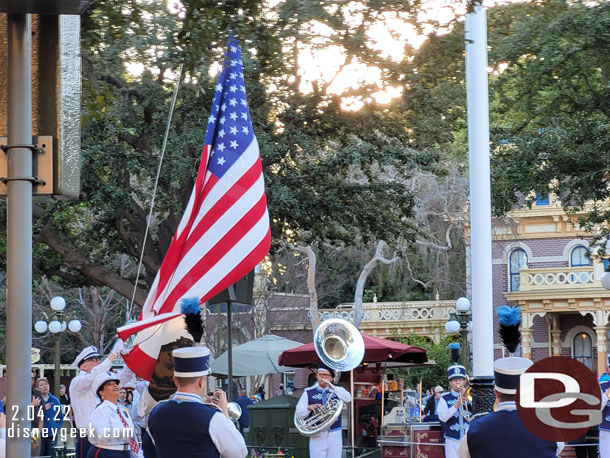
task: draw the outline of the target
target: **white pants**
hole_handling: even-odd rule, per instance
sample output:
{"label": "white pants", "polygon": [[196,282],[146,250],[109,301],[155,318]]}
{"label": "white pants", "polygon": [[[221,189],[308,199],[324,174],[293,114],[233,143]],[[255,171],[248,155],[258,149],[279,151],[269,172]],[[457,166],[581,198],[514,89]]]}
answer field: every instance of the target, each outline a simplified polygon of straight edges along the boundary
{"label": "white pants", "polygon": [[610,458],[610,431],[603,430],[599,429],[599,442],[600,458]]}
{"label": "white pants", "polygon": [[460,444],[460,440],[448,439],[450,438],[445,438],[445,458],[457,458],[459,457],[458,450]]}
{"label": "white pants", "polygon": [[342,431],[340,430],[332,431],[326,430],[311,437],[310,436],[309,446],[310,458],[342,458]]}

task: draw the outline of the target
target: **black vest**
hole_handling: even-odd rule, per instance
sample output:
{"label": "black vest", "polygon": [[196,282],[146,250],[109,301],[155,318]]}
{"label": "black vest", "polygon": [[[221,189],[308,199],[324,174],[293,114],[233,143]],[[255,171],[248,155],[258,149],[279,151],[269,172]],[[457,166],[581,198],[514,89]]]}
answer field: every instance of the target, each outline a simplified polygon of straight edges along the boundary
{"label": "black vest", "polygon": [[211,439],[209,432],[209,425],[214,414],[223,414],[218,411],[201,403],[193,402],[179,402],[170,400],[157,405],[150,414],[148,422],[148,430],[155,443],[157,458],[174,458],[178,457],[199,458],[219,458],[219,453]]}
{"label": "black vest", "polygon": [[484,416],[472,422],[467,435],[468,448],[471,458],[529,458],[556,458],[557,444],[537,437],[523,425],[516,410],[500,410]]}
{"label": "black vest", "polygon": [[[447,422],[443,423],[444,437],[456,440],[461,440],[464,435],[469,429],[469,425],[466,413],[466,407],[462,404],[462,410],[465,412],[460,421],[460,408],[458,408],[452,417]],[[453,407],[459,398],[451,392],[442,396],[448,407]],[[469,412],[471,411],[472,407],[471,403],[467,402],[466,405]]]}

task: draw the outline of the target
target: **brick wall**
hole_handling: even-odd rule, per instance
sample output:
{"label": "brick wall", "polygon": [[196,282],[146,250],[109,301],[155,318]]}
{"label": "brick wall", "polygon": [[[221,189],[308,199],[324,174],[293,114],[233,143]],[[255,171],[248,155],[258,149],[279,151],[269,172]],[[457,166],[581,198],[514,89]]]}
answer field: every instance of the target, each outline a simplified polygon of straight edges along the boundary
{"label": "brick wall", "polygon": [[[566,246],[574,240],[583,240],[567,237],[556,238],[542,238],[520,239],[521,244],[526,245],[531,254],[528,264],[528,268],[552,268],[569,267],[569,255],[562,259],[543,262],[536,258],[563,257]],[[493,266],[493,295],[494,317],[496,308],[501,305],[516,305],[507,300],[503,294],[509,291],[508,266],[505,262],[499,263],[498,261],[503,259],[505,249],[514,243],[514,240],[493,240],[492,245],[492,253],[495,264]],[[575,326],[586,326],[590,328],[589,332],[595,345],[596,339],[593,329],[593,323],[590,316],[584,317],[578,313],[560,315],[559,325],[562,332],[561,336],[562,346],[562,355],[571,356],[571,342],[566,342],[566,336]],[[549,338],[546,318],[535,317],[532,329],[532,359],[537,360],[548,356],[548,346]],[[500,339],[497,330],[497,324],[495,324],[494,343],[499,345]],[[495,358],[501,356],[501,351],[497,349],[493,352]],[[544,344],[544,347],[536,348],[535,344]],[[592,354],[596,355],[596,346],[594,345]],[[589,242],[593,239],[587,238]]]}

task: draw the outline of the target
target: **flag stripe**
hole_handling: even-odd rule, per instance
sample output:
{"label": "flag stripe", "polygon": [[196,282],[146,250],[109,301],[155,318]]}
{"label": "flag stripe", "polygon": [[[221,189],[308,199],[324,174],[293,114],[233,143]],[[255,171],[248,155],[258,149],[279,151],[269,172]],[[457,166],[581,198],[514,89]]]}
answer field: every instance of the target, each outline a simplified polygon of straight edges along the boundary
{"label": "flag stripe", "polygon": [[[262,175],[262,167],[260,161],[258,149],[255,140],[249,146],[241,157],[234,165],[235,172],[230,171],[219,181],[215,176],[211,175],[204,187],[205,199],[197,218],[188,226],[188,230],[185,229],[181,236],[185,240],[192,237],[191,231],[193,226],[197,225],[202,218],[207,218],[209,210],[221,199],[228,194],[241,178],[252,173],[258,168],[258,173]],[[168,284],[175,275],[175,271],[167,272],[161,272],[158,290],[155,293],[155,302],[160,298],[164,303],[167,299],[163,296],[163,292],[168,286]],[[167,264],[174,265],[173,260],[187,255],[188,250],[184,245],[185,242],[178,239],[176,244],[183,247],[181,251],[168,252],[166,256],[171,261]],[[235,173],[243,170],[247,171],[242,174]]]}
{"label": "flag stripe", "polygon": [[[173,298],[168,297],[168,291],[176,287],[176,280],[181,280],[184,276],[189,275],[194,265],[201,261],[214,248],[222,254],[223,247],[218,245],[223,238],[226,240],[228,235],[237,237],[256,223],[258,219],[239,218],[257,206],[263,211],[266,206],[263,178],[260,173],[257,182],[227,211],[219,218],[205,234],[195,234],[186,244],[181,262],[176,268],[173,276],[159,295],[163,299],[162,303],[171,307],[175,306],[171,302]],[[232,227],[242,226],[240,231],[236,233],[231,231]],[[172,310],[163,305],[157,310]],[[258,201],[255,207],[251,207],[252,203],[258,197]],[[214,258],[213,262],[217,262],[220,258]],[[262,216],[262,211],[258,214]]]}
{"label": "flag stripe", "polygon": [[162,314],[158,315],[146,320],[141,320],[135,323],[123,326],[117,329],[117,334],[122,340],[126,340],[128,338],[132,335],[141,331],[147,328],[174,318],[182,314],[179,312],[175,312],[171,313]]}
{"label": "flag stripe", "polygon": [[[242,259],[244,253],[248,253],[252,246],[256,246],[267,232],[268,224],[268,215],[266,209],[266,201],[264,193],[257,204],[229,231],[187,272],[180,272],[179,281],[171,286],[171,291],[161,308],[156,310],[158,314],[171,311],[176,301],[183,297],[189,297],[187,291],[197,290],[192,283],[195,279],[199,279],[194,285],[199,285],[204,278],[209,278],[209,274],[219,268],[218,262],[224,257],[223,264],[230,264],[231,271],[237,263],[231,259]],[[205,287],[199,286],[199,291],[207,291]],[[240,246],[241,252],[235,250],[236,246]],[[257,223],[251,228],[252,221]],[[221,277],[217,274],[216,278]]]}
{"label": "flag stripe", "polygon": [[[212,187],[206,190],[205,200],[202,205],[197,217],[194,222],[195,226],[202,219],[206,217],[209,211],[223,196],[227,194],[230,190],[241,178],[245,174],[258,164],[260,164],[259,151],[255,141],[253,141],[244,152],[229,171]],[[259,168],[262,174],[262,167]]]}
{"label": "flag stripe", "polygon": [[257,193],[264,195],[264,183],[259,162],[254,164],[224,195],[208,212],[205,217],[191,230],[191,236],[185,245],[185,252],[191,249],[192,246],[209,230],[219,223],[225,223],[227,219],[231,218],[235,221],[234,214],[244,211],[251,203]]}
{"label": "flag stripe", "polygon": [[267,234],[261,241],[246,257],[243,262],[239,264],[230,272],[229,272],[217,286],[211,289],[209,293],[202,298],[203,302],[213,297],[235,282],[230,279],[235,278],[243,278],[251,269],[252,262],[257,263],[257,258],[259,260],[265,257],[269,251],[270,247],[271,231],[269,227]]}

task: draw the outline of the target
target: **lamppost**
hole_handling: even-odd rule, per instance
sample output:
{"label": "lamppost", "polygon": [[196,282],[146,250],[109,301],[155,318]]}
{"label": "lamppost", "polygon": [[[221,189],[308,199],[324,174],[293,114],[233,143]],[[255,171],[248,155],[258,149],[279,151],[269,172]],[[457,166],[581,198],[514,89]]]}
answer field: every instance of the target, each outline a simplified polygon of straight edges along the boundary
{"label": "lamppost", "polygon": [[450,315],[450,320],[445,325],[446,331],[450,334],[460,333],[460,337],[462,345],[462,351],[460,356],[461,364],[465,367],[467,372],[469,367],[469,355],[468,334],[472,318],[472,314],[470,311],[471,304],[468,298],[464,297],[460,297],[456,302],[456,307],[457,313]]}
{"label": "lamppost", "polygon": [[60,344],[61,338],[60,333],[68,329],[72,332],[79,332],[81,329],[81,322],[77,319],[73,319],[66,325],[65,319],[66,315],[63,311],[66,305],[65,298],[57,296],[50,301],[50,306],[54,313],[54,319],[48,323],[42,320],[37,321],[34,325],[35,331],[43,335],[47,330],[55,335],[55,363],[54,386],[55,395],[59,398],[60,374],[60,365],[61,351]]}

